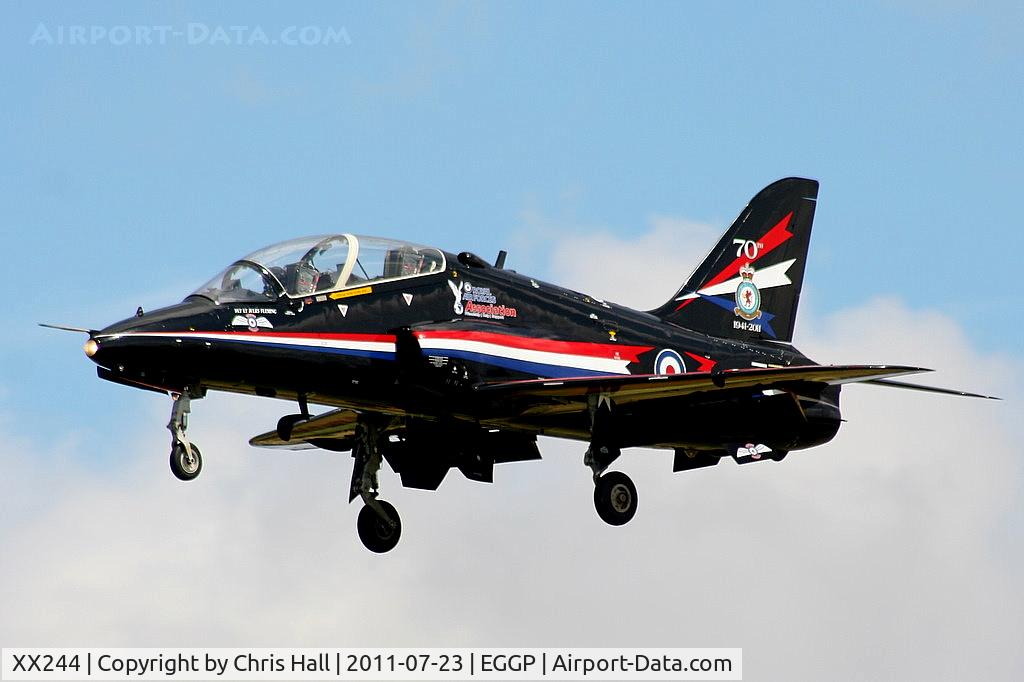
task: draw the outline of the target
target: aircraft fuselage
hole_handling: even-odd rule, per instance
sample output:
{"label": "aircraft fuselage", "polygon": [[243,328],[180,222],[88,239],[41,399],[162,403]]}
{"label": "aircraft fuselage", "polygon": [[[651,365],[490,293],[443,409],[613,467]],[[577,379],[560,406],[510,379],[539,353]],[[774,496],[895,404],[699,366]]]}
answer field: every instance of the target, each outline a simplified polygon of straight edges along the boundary
{"label": "aircraft fuselage", "polygon": [[[808,363],[807,359],[788,344],[747,344],[697,333],[638,311],[447,252],[443,272],[272,302],[216,303],[200,296],[111,325],[94,336],[99,350],[92,356],[104,379],[174,392],[199,388],[294,400],[301,396],[313,403],[435,420],[450,419],[492,427],[587,440],[591,429],[584,414],[515,419],[499,418],[467,388],[478,382],[625,374],[671,374]],[[621,447],[644,445],[714,449],[725,443],[767,442],[780,451],[813,446],[831,439],[838,427],[838,413],[814,401],[804,404],[793,394],[752,391],[749,395],[724,397],[714,402],[680,399],[656,410],[621,414]],[[403,381],[414,373],[416,382]]]}

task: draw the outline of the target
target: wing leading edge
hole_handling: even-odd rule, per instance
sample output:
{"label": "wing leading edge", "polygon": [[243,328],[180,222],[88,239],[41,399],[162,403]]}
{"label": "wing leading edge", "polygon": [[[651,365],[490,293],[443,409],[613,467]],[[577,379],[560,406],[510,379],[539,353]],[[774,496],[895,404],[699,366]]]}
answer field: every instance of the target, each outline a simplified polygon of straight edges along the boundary
{"label": "wing leading edge", "polygon": [[[606,397],[621,405],[646,401],[683,397],[699,393],[741,390],[798,390],[816,386],[861,383],[959,396],[999,400],[995,397],[961,391],[893,381],[889,378],[933,371],[927,368],[887,365],[807,365],[775,368],[744,368],[671,375],[637,375],[525,380],[477,384],[473,389],[475,393],[496,403],[518,402],[520,414],[549,414],[574,411],[591,396]],[[294,449],[306,449],[328,441],[346,441],[354,437],[358,413],[345,409],[337,409],[295,424],[289,441],[282,440],[276,430],[257,435],[250,440],[252,446]],[[523,407],[523,399],[530,403]]]}
{"label": "wing leading edge", "polygon": [[322,440],[343,441],[354,437],[356,428],[357,412],[345,409],[336,409],[297,423],[293,427],[289,440],[283,440],[276,429],[256,436],[249,440],[250,445],[257,447],[267,447],[299,450],[317,447],[316,442]]}
{"label": "wing leading edge", "polygon": [[[862,382],[930,371],[919,367],[875,365],[809,365],[777,368],[744,368],[671,375],[641,375],[530,380],[482,384],[475,387],[475,391],[482,396],[503,403],[517,402],[522,415],[549,414],[579,410],[578,403],[592,396],[609,399],[620,405],[688,396],[692,394],[740,390],[792,390],[855,382]],[[523,407],[522,400],[537,402]]]}

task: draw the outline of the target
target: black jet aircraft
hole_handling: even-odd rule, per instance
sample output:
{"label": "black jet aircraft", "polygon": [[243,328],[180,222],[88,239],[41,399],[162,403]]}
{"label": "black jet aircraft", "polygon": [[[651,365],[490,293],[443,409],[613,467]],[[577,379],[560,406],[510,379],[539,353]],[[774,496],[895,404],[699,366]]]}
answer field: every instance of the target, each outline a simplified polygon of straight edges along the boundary
{"label": "black jet aircraft", "polygon": [[[357,527],[362,543],[373,552],[389,552],[399,541],[402,525],[394,507],[379,498],[378,471],[385,460],[409,488],[436,489],[453,466],[474,481],[491,482],[494,464],[540,459],[537,435],[567,438],[588,443],[583,463],[592,470],[596,511],[607,524],[625,525],[637,512],[637,489],[626,474],[608,469],[626,447],[673,449],[675,472],[713,466],[726,457],[741,463],[783,459],[789,452],[828,443],[840,427],[840,386],[858,382],[979,397],[972,394],[891,381],[893,377],[927,371],[918,367],[874,365],[818,365],[791,345],[818,190],[817,181],[790,177],[771,184],[752,200],[682,287],[663,305],[651,311],[634,310],[504,269],[504,251],[493,265],[468,251],[457,254],[404,242],[349,234],[320,235],[278,243],[239,259],[177,305],[143,313],[89,334],[85,349],[102,379],[171,395],[171,466],[178,479],[193,480],[203,467],[199,448],[185,435],[191,402],[212,390],[276,398],[296,403],[299,412],[282,417],[274,430],[251,438],[254,446],[351,451],[354,462],[348,499],[362,498]],[[311,403],[336,408],[313,415]]]}

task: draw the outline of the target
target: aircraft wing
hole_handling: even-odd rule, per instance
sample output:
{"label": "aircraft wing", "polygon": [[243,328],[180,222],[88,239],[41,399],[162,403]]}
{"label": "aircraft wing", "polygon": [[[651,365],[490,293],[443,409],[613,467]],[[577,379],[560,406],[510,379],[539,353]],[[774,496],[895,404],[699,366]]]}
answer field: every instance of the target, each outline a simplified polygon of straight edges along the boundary
{"label": "aircraft wing", "polygon": [[258,447],[271,447],[295,450],[310,449],[316,447],[324,447],[324,441],[333,441],[337,446],[324,449],[338,449],[343,444],[355,436],[357,413],[347,409],[337,409],[312,417],[307,420],[296,423],[292,429],[291,438],[287,441],[281,439],[276,429],[256,436],[249,440],[250,445]]}
{"label": "aircraft wing", "polygon": [[[682,397],[703,393],[743,390],[814,390],[824,384],[864,383],[969,397],[990,398],[990,396],[892,381],[888,378],[932,371],[918,367],[883,365],[808,365],[774,368],[743,368],[670,375],[618,375],[526,380],[477,384],[473,389],[475,394],[505,409],[511,408],[519,416],[546,415],[579,411],[591,396],[606,397],[619,405]],[[249,441],[252,446],[298,450],[318,447],[333,450],[350,450],[356,429],[357,413],[349,409],[336,409],[295,424],[289,441],[282,440],[276,429],[256,436]]]}
{"label": "aircraft wing", "polygon": [[476,393],[497,403],[513,403],[518,405],[523,415],[549,414],[579,410],[579,402],[584,402],[592,395],[606,397],[619,405],[652,400],[681,397],[704,392],[730,391],[740,389],[767,390],[795,390],[828,384],[832,385],[856,382],[873,382],[892,377],[931,371],[925,368],[881,365],[812,365],[774,368],[744,368],[671,375],[633,375],[529,380],[478,384],[475,388]]}

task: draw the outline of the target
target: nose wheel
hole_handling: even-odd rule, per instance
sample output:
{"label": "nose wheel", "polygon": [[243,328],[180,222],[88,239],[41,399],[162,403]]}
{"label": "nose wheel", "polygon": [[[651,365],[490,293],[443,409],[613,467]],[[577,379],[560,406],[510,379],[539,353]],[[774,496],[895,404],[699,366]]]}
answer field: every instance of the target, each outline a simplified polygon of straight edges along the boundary
{"label": "nose wheel", "polygon": [[178,442],[173,444],[170,456],[170,467],[175,477],[183,481],[190,481],[198,477],[202,469],[202,456],[198,446],[191,444],[189,448],[182,443]]}
{"label": "nose wheel", "polygon": [[594,501],[596,510],[600,518],[610,525],[619,526],[626,524],[633,518],[637,509],[637,491],[633,482],[626,474],[619,472],[609,472],[597,478],[595,482]]}
{"label": "nose wheel", "polygon": [[190,442],[186,434],[192,396],[187,391],[175,396],[171,395],[173,400],[171,417],[167,427],[171,433],[170,469],[175,477],[183,481],[192,481],[201,473],[203,461],[201,453],[198,447]]}

